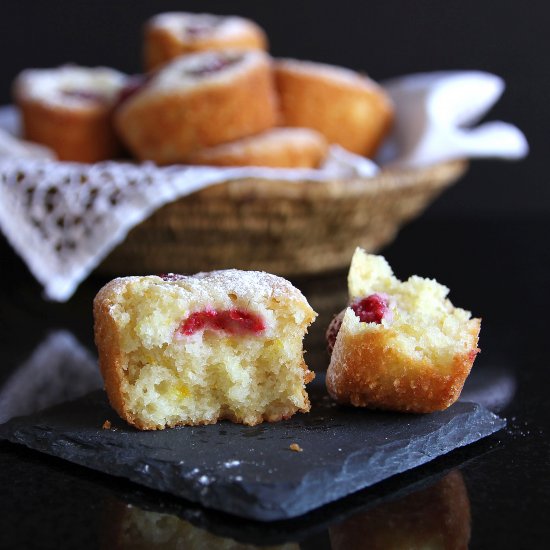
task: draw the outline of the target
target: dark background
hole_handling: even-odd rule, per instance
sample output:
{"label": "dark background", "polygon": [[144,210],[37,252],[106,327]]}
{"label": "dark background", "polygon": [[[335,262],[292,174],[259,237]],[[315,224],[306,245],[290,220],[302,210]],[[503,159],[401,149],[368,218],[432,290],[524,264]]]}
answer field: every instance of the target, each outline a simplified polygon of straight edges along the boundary
{"label": "dark background", "polygon": [[[86,65],[106,64],[130,73],[140,71],[140,32],[144,19],[163,10],[182,10],[240,14],[255,19],[270,35],[272,54],[329,62],[364,70],[377,80],[412,72],[449,69],[483,69],[504,77],[508,90],[487,118],[513,122],[526,133],[532,154],[523,162],[474,161],[467,176],[441,196],[422,217],[404,227],[396,240],[382,251],[401,278],[414,274],[433,277],[450,287],[453,302],[483,317],[480,354],[469,381],[487,389],[481,397],[493,401],[511,381],[514,390],[495,409],[508,420],[508,427],[479,446],[465,449],[429,466],[437,472],[458,465],[468,488],[472,519],[470,549],[505,548],[547,548],[550,535],[548,459],[550,455],[550,418],[548,352],[548,325],[550,266],[547,236],[550,232],[550,188],[545,168],[550,130],[550,62],[550,1],[433,0],[360,2],[346,1],[169,1],[119,0],[108,2],[4,0],[0,8],[0,47],[3,75],[0,85],[0,103],[10,102],[9,84],[20,70],[29,67],[51,67],[70,61]],[[164,495],[148,495],[136,486],[57,461],[4,442],[0,444],[0,497],[0,512],[7,528],[0,530],[0,548],[100,548],[98,521],[108,517],[103,501],[142,502],[153,509],[166,501]],[[40,288],[21,261],[0,238],[0,383],[4,383],[52,329],[69,329],[93,354],[91,299],[105,281],[96,274],[86,280],[66,305],[42,301]],[[331,303],[330,299],[345,301],[345,272],[295,282],[312,302]],[[387,493],[428,475],[421,469],[396,478]],[[317,371],[325,369],[328,360],[320,345],[307,356]],[[330,547],[326,531],[300,547],[321,550]],[[313,327],[320,336],[326,327],[319,322]]]}
{"label": "dark background", "polygon": [[272,55],[316,60],[366,71],[376,80],[421,71],[460,69],[484,70],[502,76],[508,85],[504,96],[487,118],[513,122],[525,132],[531,147],[530,157],[523,162],[475,161],[465,179],[442,196],[425,214],[429,217],[484,217],[547,215],[550,211],[550,192],[545,169],[548,146],[545,139],[550,133],[550,103],[547,98],[550,87],[549,39],[550,3],[544,0],[518,1],[471,0],[451,1],[431,0],[399,1],[307,0],[303,1],[211,0],[189,1],[147,0],[58,0],[51,2],[24,0],[10,0],[2,4],[0,42],[3,73],[0,89],[0,103],[10,102],[10,84],[19,71],[28,67],[53,67],[68,61],[91,66],[102,64],[132,73],[140,71],[142,23],[152,15],[165,10],[181,10],[241,15],[252,18],[265,28],[269,36]]}

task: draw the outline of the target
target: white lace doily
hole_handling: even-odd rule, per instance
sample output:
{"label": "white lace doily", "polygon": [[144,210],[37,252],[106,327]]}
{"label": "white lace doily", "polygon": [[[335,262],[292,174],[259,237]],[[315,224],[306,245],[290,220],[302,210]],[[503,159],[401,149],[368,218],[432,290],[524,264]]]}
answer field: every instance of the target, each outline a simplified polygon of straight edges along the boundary
{"label": "white lace doily", "polygon": [[[47,298],[60,301],[68,300],[81,281],[123,240],[129,231],[162,205],[208,186],[228,180],[253,177],[294,181],[373,176],[378,170],[376,164],[333,145],[325,165],[319,170],[291,170],[258,168],[158,167],[150,163],[140,165],[109,162],[92,165],[28,158],[21,143],[9,138],[0,141],[0,229],[43,287]],[[489,123],[468,131],[464,126],[475,122],[502,94],[502,81],[487,73],[466,72],[462,73],[439,73],[406,77],[389,82],[386,88],[396,103],[397,123],[384,151],[386,161],[402,166],[414,166],[461,157],[486,156],[514,159],[527,155],[526,140],[517,128],[503,123]],[[13,107],[0,109],[0,129],[12,134],[17,134],[17,114]],[[41,153],[33,148],[30,157]]]}
{"label": "white lace doily", "polygon": [[64,301],[72,295],[78,285],[125,237],[130,229],[141,222],[162,205],[208,186],[228,180],[253,177],[293,180],[322,180],[332,177],[371,176],[378,168],[362,157],[356,167],[350,164],[351,154],[333,147],[326,170],[291,170],[252,168],[167,167],[161,168],[149,163],[139,165],[110,162],[99,163],[92,165],[31,159],[0,159],[0,227],[12,245],[25,261],[36,279],[41,282],[49,299]]}

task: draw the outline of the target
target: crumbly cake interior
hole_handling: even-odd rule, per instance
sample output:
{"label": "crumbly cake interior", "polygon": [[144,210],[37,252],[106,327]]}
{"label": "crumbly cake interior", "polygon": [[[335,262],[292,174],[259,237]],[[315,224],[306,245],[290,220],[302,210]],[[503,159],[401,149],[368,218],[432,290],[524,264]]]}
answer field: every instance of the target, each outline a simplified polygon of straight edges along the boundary
{"label": "crumbly cake interior", "polygon": [[447,298],[449,289],[434,280],[412,275],[407,281],[402,282],[394,276],[391,267],[382,256],[369,255],[359,248],[353,257],[348,279],[348,283],[351,301],[377,293],[387,294],[391,314],[379,323],[363,323],[351,308],[347,308],[344,322],[350,331],[354,334],[384,332],[390,348],[404,356],[422,361],[427,360],[437,367],[443,369],[451,367],[453,357],[472,348],[472,333],[476,332],[478,320],[472,319],[470,312],[453,306]]}
{"label": "crumbly cake interior", "polygon": [[[215,422],[219,418],[227,418],[249,424],[289,416],[298,410],[308,410],[309,404],[304,389],[305,370],[302,355],[302,339],[310,321],[305,307],[292,307],[281,293],[256,300],[249,292],[241,293],[221,288],[203,288],[195,281],[192,286],[185,282],[187,278],[174,282],[167,282],[157,277],[144,277],[127,284],[110,309],[120,333],[120,344],[125,374],[121,389],[130,414],[139,418],[142,423],[158,427]],[[205,311],[245,311],[259,317],[265,326],[262,331],[235,333],[207,328],[185,335],[181,328],[189,316]]]}

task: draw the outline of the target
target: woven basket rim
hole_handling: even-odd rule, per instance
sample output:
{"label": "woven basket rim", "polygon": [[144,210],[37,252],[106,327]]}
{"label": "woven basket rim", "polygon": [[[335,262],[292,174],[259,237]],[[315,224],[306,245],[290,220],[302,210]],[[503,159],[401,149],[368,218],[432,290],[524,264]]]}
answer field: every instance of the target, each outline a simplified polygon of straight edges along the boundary
{"label": "woven basket rim", "polygon": [[363,178],[291,181],[254,178],[228,180],[197,191],[164,205],[131,231],[124,242],[105,260],[99,270],[111,274],[131,271],[142,273],[174,271],[184,273],[226,268],[255,269],[291,276],[318,273],[348,265],[353,250],[358,244],[373,252],[394,238],[400,226],[420,214],[435,197],[462,176],[468,167],[468,160],[455,160],[421,168],[407,169],[385,169],[373,178]]}
{"label": "woven basket rim", "polygon": [[455,159],[421,167],[407,168],[384,168],[377,174],[371,177],[331,178],[320,180],[309,179],[295,180],[254,177],[230,179],[196,191],[192,195],[203,197],[218,196],[226,195],[235,199],[242,197],[260,196],[264,197],[283,198],[301,197],[310,200],[317,198],[341,198],[358,196],[375,195],[382,191],[393,192],[427,184],[433,188],[443,188],[462,176],[468,169],[469,161],[464,159]]}

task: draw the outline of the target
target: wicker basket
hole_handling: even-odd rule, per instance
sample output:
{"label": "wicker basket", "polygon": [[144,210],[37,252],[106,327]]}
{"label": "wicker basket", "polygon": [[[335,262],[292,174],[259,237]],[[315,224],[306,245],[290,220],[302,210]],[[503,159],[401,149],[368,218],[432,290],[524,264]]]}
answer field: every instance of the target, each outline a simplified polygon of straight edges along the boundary
{"label": "wicker basket", "polygon": [[393,239],[401,225],[421,213],[438,194],[464,174],[468,165],[466,161],[452,161],[420,169],[384,170],[376,177],[369,179],[294,182],[250,179],[230,181],[206,189],[164,206],[129,233],[125,241],[112,252],[98,270],[107,274],[179,272],[186,273],[223,268],[258,269],[287,276],[312,274],[347,266],[356,246],[360,245],[369,251],[375,251]]}

